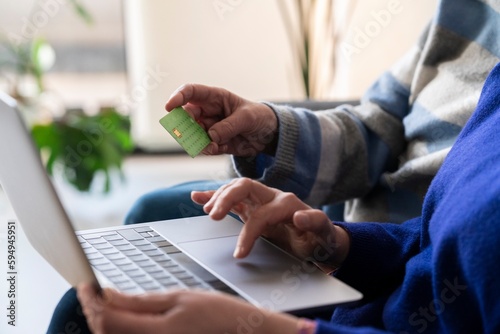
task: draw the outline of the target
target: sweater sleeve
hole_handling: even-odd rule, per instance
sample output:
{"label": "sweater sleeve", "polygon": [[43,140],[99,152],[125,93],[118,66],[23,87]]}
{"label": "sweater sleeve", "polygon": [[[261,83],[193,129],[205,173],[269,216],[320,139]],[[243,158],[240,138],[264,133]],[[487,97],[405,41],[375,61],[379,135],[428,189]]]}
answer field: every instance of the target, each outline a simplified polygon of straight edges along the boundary
{"label": "sweater sleeve", "polygon": [[405,272],[405,267],[409,259],[419,253],[422,227],[421,217],[400,224],[358,223],[354,224],[344,223],[335,223],[348,231],[351,237],[351,244],[349,255],[335,275],[338,278],[362,292],[367,299],[383,295],[392,290],[401,283]]}
{"label": "sweater sleeve", "polygon": [[410,87],[421,53],[422,41],[388,72],[381,76],[375,84],[368,90],[358,106],[343,105],[335,109],[315,112],[299,108],[269,104],[279,119],[279,139],[275,157],[260,155],[252,158],[234,157],[234,165],[239,175],[257,179],[269,186],[294,193],[311,206],[318,206],[364,196],[374,187],[383,172],[397,164],[397,158],[405,146],[403,119],[409,111]]}
{"label": "sweater sleeve", "polygon": [[[351,247],[349,255],[335,275],[365,294],[365,303],[361,306],[347,308],[330,323],[319,321],[316,333],[384,333],[379,330],[361,325],[368,323],[378,328],[391,328],[406,332],[489,333],[500,333],[500,289],[498,285],[500,254],[498,248],[500,236],[500,170],[497,165],[500,160],[498,129],[500,125],[500,65],[497,65],[488,79],[476,112],[462,132],[432,184],[427,195],[421,218],[416,218],[401,225],[385,224],[339,224],[351,233]],[[360,318],[366,305],[368,311],[378,311],[374,321]],[[341,325],[346,316],[350,320]],[[376,301],[381,301],[383,310],[379,306]]]}
{"label": "sweater sleeve", "polygon": [[315,334],[385,334],[389,333],[389,332],[369,327],[353,327],[341,325],[336,325],[322,320],[318,320]]}

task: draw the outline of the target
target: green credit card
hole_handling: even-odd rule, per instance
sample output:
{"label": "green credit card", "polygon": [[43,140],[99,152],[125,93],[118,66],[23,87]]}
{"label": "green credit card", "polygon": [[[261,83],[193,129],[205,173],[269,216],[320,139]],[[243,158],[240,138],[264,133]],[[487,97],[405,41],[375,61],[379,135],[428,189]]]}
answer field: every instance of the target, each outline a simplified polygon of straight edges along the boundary
{"label": "green credit card", "polygon": [[171,111],[159,121],[160,123],[169,133],[182,147],[193,159],[196,156],[211,142],[211,140],[205,130],[181,107],[177,107]]}

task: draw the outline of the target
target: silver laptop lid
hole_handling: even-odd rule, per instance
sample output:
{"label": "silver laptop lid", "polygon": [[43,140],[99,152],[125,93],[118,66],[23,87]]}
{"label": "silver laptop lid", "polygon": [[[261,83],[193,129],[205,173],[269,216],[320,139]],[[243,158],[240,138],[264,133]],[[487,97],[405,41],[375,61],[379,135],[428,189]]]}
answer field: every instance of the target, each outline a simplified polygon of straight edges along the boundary
{"label": "silver laptop lid", "polygon": [[0,183],[5,191],[29,241],[36,250],[74,287],[82,282],[92,282],[97,283],[95,276],[78,241],[70,222],[45,171],[31,137],[25,126],[13,99],[4,93],[0,91]]}

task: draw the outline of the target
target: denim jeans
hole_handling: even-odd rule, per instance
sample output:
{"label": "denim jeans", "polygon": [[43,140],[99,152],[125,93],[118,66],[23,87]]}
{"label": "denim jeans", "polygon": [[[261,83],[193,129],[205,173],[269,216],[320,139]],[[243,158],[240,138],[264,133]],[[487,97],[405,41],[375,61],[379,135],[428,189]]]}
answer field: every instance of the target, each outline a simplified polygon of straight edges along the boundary
{"label": "denim jeans", "polygon": [[191,191],[196,190],[202,191],[211,190],[216,190],[221,186],[229,182],[230,180],[224,181],[196,181],[184,183],[167,188],[148,193],[139,198],[132,207],[125,219],[125,224],[131,224],[164,220],[191,217],[204,215],[202,207],[191,200]]}

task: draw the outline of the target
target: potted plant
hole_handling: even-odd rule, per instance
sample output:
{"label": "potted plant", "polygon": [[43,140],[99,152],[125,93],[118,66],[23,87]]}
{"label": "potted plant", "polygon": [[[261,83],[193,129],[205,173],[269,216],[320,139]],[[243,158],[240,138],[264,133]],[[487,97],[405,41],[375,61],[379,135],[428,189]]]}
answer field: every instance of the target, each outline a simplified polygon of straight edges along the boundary
{"label": "potted plant", "polygon": [[130,135],[130,123],[129,118],[120,114],[113,107],[102,108],[97,115],[91,116],[85,115],[82,110],[68,110],[63,117],[46,124],[35,124],[32,129],[33,138],[41,152],[45,153],[46,167],[49,174],[53,174],[56,166],[60,166],[64,178],[79,191],[89,191],[96,176],[100,173],[104,174],[103,192],[107,193],[111,188],[112,173],[117,172],[123,178],[123,174],[121,168],[124,157],[132,151],[133,145]]}
{"label": "potted plant", "polygon": [[[43,38],[34,36],[15,43],[4,38],[0,46],[3,50],[0,60],[0,74],[5,84],[7,92],[18,101],[18,106],[27,125],[31,130],[35,143],[41,152],[49,175],[60,170],[65,180],[80,191],[89,191],[97,175],[104,174],[102,189],[106,194],[111,188],[112,174],[118,173],[123,180],[122,166],[123,159],[133,150],[133,146],[130,134],[130,121],[128,117],[117,112],[114,107],[104,107],[95,115],[87,115],[80,109],[65,109],[62,117],[55,117],[49,112],[43,112],[48,108],[43,104],[44,97],[48,94],[43,83],[43,77],[53,64],[55,60],[54,50]],[[71,0],[70,2],[78,16],[88,23],[92,22],[91,16],[78,0]]]}

